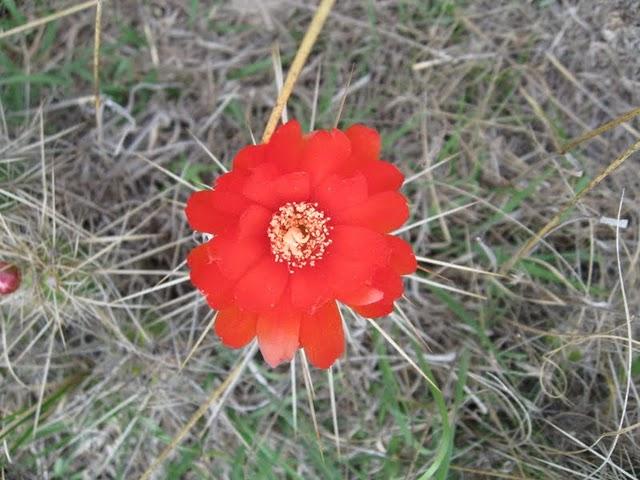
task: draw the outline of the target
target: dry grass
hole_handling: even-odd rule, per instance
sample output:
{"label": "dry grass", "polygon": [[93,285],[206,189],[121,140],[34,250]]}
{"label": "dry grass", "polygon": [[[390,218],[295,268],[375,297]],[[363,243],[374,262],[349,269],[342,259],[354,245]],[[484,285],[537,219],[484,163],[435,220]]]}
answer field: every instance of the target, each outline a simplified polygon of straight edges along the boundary
{"label": "dry grass", "polygon": [[[393,315],[372,325],[345,309],[348,338],[347,354],[330,373],[308,370],[302,356],[292,366],[269,370],[257,354],[226,350],[210,331],[213,315],[186,280],[185,255],[195,242],[181,212],[188,193],[223,172],[238,148],[260,136],[277,96],[271,47],[277,42],[285,73],[314,12],[306,1],[226,2],[102,2],[100,109],[95,112],[93,71],[95,7],[62,15],[72,2],[0,2],[0,26],[4,31],[34,22],[31,27],[0,39],[0,260],[19,264],[25,278],[19,292],[0,300],[0,478],[139,478],[203,404],[211,404],[155,473],[157,478],[554,478],[631,479],[639,476],[638,309],[640,243],[637,153],[583,197],[505,277],[496,273],[601,171],[640,138],[640,121],[635,117],[562,155],[556,152],[564,143],[640,105],[639,14],[633,1],[337,1],[288,103],[288,115],[323,128],[332,126],[341,109],[340,125],[363,121],[382,131],[385,156],[403,170],[413,215],[401,235],[411,240],[424,268],[407,281],[406,297]],[[627,228],[617,228],[601,217],[629,219]],[[56,21],[37,25],[36,19],[58,14]]]}

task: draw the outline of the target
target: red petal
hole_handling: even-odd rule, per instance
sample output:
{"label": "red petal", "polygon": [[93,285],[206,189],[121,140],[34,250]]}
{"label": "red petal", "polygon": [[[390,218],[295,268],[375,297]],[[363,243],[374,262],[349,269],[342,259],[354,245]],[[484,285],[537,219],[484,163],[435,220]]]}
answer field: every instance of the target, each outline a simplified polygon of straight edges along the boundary
{"label": "red petal", "polygon": [[211,241],[197,246],[190,251],[187,257],[187,266],[191,269],[202,267],[213,263],[216,258],[215,247]]}
{"label": "red petal", "polygon": [[302,168],[310,173],[312,185],[317,185],[328,175],[335,172],[344,167],[345,163],[351,152],[350,142],[346,135],[340,131],[335,129],[330,131],[325,131],[321,130],[313,133],[307,142],[303,151],[302,164]]}
{"label": "red petal", "polygon": [[216,246],[217,262],[223,274],[233,281],[237,280],[262,258],[269,254],[269,243],[267,237],[263,238],[255,236],[240,238],[235,234],[225,234],[212,239]]}
{"label": "red petal", "polygon": [[303,317],[300,327],[300,344],[304,348],[305,353],[311,364],[318,368],[328,369],[344,351],[344,337],[342,325],[342,320],[336,302],[327,302],[315,315],[307,317]]}
{"label": "red petal", "polygon": [[256,331],[261,352],[265,360],[270,366],[275,367],[281,363],[290,361],[295,353],[299,346],[300,313],[293,310],[285,295],[284,300],[276,309],[259,315]]}
{"label": "red petal", "polygon": [[373,129],[360,124],[356,124],[348,128],[345,133],[349,140],[351,145],[351,155],[348,162],[348,171],[352,171],[356,169],[360,169],[372,162],[379,159],[381,144],[380,136],[377,131]]}
{"label": "red petal", "polygon": [[357,306],[353,307],[355,311],[364,317],[371,318],[376,318],[383,317],[388,315],[392,312],[394,307],[393,303],[389,303],[384,300],[373,304],[362,306]]}
{"label": "red petal", "polygon": [[403,294],[404,288],[401,277],[391,267],[386,267],[378,270],[374,275],[372,283],[373,287],[381,290],[385,293],[383,299],[371,304],[359,306],[352,306],[357,312],[366,317],[373,318],[388,315],[393,309],[393,302]]}
{"label": "red petal", "polygon": [[236,217],[240,216],[251,203],[247,198],[238,193],[221,190],[212,190],[213,196],[214,208],[221,211],[226,212]]}
{"label": "red petal", "polygon": [[224,276],[215,262],[215,244],[211,241],[195,248],[190,252],[187,258],[187,262],[190,269],[190,277],[191,281],[201,292],[205,297],[208,303],[212,308],[217,309],[223,308],[231,304],[233,297],[232,293],[233,283]]}
{"label": "red petal", "polygon": [[332,175],[327,178],[316,188],[315,195],[315,199],[319,204],[321,209],[331,216],[334,212],[363,203],[367,199],[368,195],[367,185],[365,176],[360,173],[356,175],[348,178],[344,178],[338,175]]}
{"label": "red petal", "polygon": [[327,249],[325,258],[337,257],[339,259],[350,259],[362,261],[373,265],[377,265],[381,266],[387,264],[390,253],[390,249],[385,236],[364,227],[348,225],[335,225],[330,233],[331,244]]}
{"label": "red petal", "polygon": [[268,208],[255,204],[252,205],[243,213],[238,222],[238,237],[241,239],[254,236],[261,236],[266,238],[269,224],[273,213]]}
{"label": "red petal", "polygon": [[267,207],[273,209],[278,207],[285,203],[308,200],[310,192],[310,181],[308,172],[297,172],[281,175],[273,164],[264,164],[254,170],[254,174],[246,181],[243,192],[246,197]]}
{"label": "red petal", "polygon": [[289,273],[286,264],[276,262],[271,255],[267,255],[258,262],[252,269],[247,272],[237,284],[234,291],[236,300],[239,307],[250,311],[259,312],[267,310],[277,305],[281,298],[288,281]]}
{"label": "red petal", "polygon": [[256,336],[256,331],[257,315],[239,310],[236,306],[220,311],[216,318],[214,328],[216,333],[220,338],[223,344],[232,348],[241,348],[251,341]]}
{"label": "red petal", "polygon": [[231,171],[220,176],[216,178],[215,183],[215,190],[234,192],[240,194],[241,194],[245,183],[250,174],[242,171]]}
{"label": "red petal", "polygon": [[387,235],[387,241],[391,249],[390,265],[398,274],[403,275],[414,273],[417,268],[417,263],[415,255],[410,244],[404,240],[396,236]]}
{"label": "red petal", "polygon": [[389,267],[385,267],[378,270],[374,275],[372,285],[384,292],[384,299],[388,302],[393,302],[403,294],[404,290],[403,282],[401,276]]}
{"label": "red petal", "polygon": [[252,173],[245,183],[243,190],[243,194],[249,199],[259,203],[267,207],[272,208],[278,205],[278,199],[272,187],[272,182],[279,177],[280,173],[275,164],[271,163],[265,163],[255,168]]}
{"label": "red petal", "polygon": [[407,219],[409,215],[409,211],[405,197],[401,193],[394,191],[389,191],[376,194],[372,196],[365,202],[359,205],[341,211],[332,218],[338,224],[360,225],[382,233],[386,233],[400,227]]}
{"label": "red petal", "polygon": [[306,267],[295,271],[290,277],[291,287],[291,300],[294,307],[298,309],[311,313],[315,312],[319,307],[328,301],[331,297],[331,290],[329,282],[322,269],[314,267]]}
{"label": "red petal", "polygon": [[336,298],[343,303],[352,306],[368,305],[379,301],[383,299],[385,293],[381,290],[370,286],[364,286],[354,291],[346,294],[341,294]]}
{"label": "red petal", "polygon": [[292,120],[278,127],[271,138],[267,146],[267,155],[270,161],[276,162],[282,171],[289,172],[297,170],[301,160],[304,141],[300,125],[296,120]]}
{"label": "red petal", "polygon": [[308,200],[310,193],[310,178],[308,172],[295,172],[279,176],[270,186],[277,198],[279,206],[284,203],[289,202],[299,202]]}
{"label": "red petal", "polygon": [[233,161],[233,170],[251,170],[265,161],[266,157],[265,155],[266,149],[265,145],[250,145],[243,148],[238,152]]}
{"label": "red petal", "polygon": [[348,137],[351,143],[351,149],[354,156],[362,157],[368,161],[378,160],[379,158],[381,147],[381,141],[379,133],[374,129],[361,124],[354,124],[345,131],[346,136]]}
{"label": "red petal", "polygon": [[398,190],[402,185],[404,180],[404,176],[398,168],[389,162],[377,160],[366,165],[366,167],[361,170],[366,178],[369,194],[372,194],[389,190]]}
{"label": "red petal", "polygon": [[320,267],[329,279],[331,288],[335,297],[353,292],[353,291],[370,282],[375,266],[365,261],[361,261],[343,258],[326,259]]}
{"label": "red petal", "polygon": [[235,193],[212,190],[195,191],[188,199],[185,211],[189,224],[193,229],[198,231],[216,234],[221,233],[234,225],[237,220],[237,215],[250,204],[247,199]]}
{"label": "red petal", "polygon": [[317,263],[315,268],[319,268],[329,281],[333,291],[338,295],[344,295],[352,292],[370,283],[375,270],[381,266],[388,264],[390,251],[384,236],[363,227],[341,225],[335,227],[331,232],[332,243],[328,248],[322,261]]}

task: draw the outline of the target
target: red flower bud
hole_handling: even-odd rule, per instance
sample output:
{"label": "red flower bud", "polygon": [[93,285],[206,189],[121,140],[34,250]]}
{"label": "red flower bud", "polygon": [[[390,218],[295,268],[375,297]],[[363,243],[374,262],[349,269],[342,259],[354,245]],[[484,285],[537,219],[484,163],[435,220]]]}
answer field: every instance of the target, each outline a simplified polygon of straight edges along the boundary
{"label": "red flower bud", "polygon": [[20,273],[17,267],[0,261],[0,294],[8,294],[12,293],[17,290],[20,284]]}

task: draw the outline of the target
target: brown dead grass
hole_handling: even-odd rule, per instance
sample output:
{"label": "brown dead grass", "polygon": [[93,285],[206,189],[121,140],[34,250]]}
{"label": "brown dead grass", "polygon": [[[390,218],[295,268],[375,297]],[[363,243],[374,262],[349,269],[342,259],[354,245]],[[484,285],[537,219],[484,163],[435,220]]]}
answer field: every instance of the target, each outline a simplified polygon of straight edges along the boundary
{"label": "brown dead grass", "polygon": [[[184,278],[184,255],[194,244],[181,210],[190,190],[140,157],[195,182],[193,166],[204,165],[200,179],[207,183],[220,172],[194,136],[226,166],[240,146],[259,137],[277,95],[270,58],[273,41],[278,43],[286,70],[314,9],[305,1],[226,2],[191,13],[186,1],[157,2],[108,1],[103,4],[101,143],[94,119],[91,73],[94,11],[84,11],[62,19],[52,47],[37,54],[44,41],[44,27],[3,40],[0,49],[26,72],[58,72],[76,62],[83,66],[66,86],[30,87],[29,106],[9,111],[8,87],[0,85],[7,131],[0,125],[1,192],[0,255],[22,266],[26,279],[21,296],[1,300],[0,417],[37,404],[80,369],[88,377],[39,421],[40,427],[62,422],[66,428],[11,451],[12,463],[4,466],[5,478],[44,477],[61,458],[83,478],[134,478],[140,475],[228,373],[238,355],[223,348],[213,334],[206,336],[183,370],[179,368],[212,318]],[[362,121],[378,128],[386,139],[384,154],[410,177],[445,159],[449,161],[406,185],[414,222],[477,201],[473,206],[406,232],[419,255],[494,272],[575,195],[576,189],[639,139],[640,121],[636,118],[563,156],[556,153],[560,144],[640,105],[639,14],[634,1],[581,1],[569,2],[461,2],[454,8],[436,8],[441,2],[338,2],[299,80],[288,108],[289,116],[310,119],[318,69],[322,68],[316,126],[333,126],[350,72],[354,68],[341,125]],[[633,381],[625,403],[628,363],[627,320],[637,340],[640,177],[635,156],[582,200],[506,279],[429,265],[430,279],[489,299],[453,294],[447,299],[421,283],[409,281],[402,307],[411,324],[398,317],[379,322],[414,358],[427,358],[442,391],[453,406],[460,354],[471,352],[471,366],[462,404],[452,417],[457,427],[450,478],[635,478],[638,473],[638,393]],[[370,325],[346,315],[349,331],[348,355],[334,372],[342,458],[337,471],[350,478],[384,478],[390,457],[400,466],[393,475],[416,479],[425,469],[437,427],[427,387],[403,357],[377,340]],[[303,479],[331,476],[319,466],[298,362],[297,416],[302,426],[298,438],[291,437],[289,368],[269,371],[257,356],[212,424],[198,424],[187,440],[201,449],[184,478],[197,478],[200,471],[222,478],[232,475],[237,450],[245,448],[243,476],[259,479],[265,464],[280,478],[289,464]],[[323,372],[312,372],[320,436],[326,462],[337,465],[328,387]],[[625,317],[617,268],[615,228],[599,223],[600,217],[616,217],[623,188],[622,218],[631,220],[628,228],[618,231],[622,271],[631,317]],[[393,373],[399,410],[390,412],[384,392],[386,367]],[[23,13],[32,20],[68,6],[66,2],[46,11],[32,4]],[[392,446],[406,435],[400,419],[407,419],[411,439],[394,451]],[[265,460],[264,448],[282,452],[276,463]],[[247,418],[252,431],[241,433],[238,418]],[[39,131],[39,106],[45,119],[43,136]]]}

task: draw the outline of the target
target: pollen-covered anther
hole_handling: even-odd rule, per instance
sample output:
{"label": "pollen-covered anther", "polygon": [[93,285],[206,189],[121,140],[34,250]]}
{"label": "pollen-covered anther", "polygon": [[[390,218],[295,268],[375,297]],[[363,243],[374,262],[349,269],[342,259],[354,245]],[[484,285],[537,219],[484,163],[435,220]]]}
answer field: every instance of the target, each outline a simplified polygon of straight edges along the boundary
{"label": "pollen-covered anther", "polygon": [[301,268],[307,266],[314,266],[316,261],[322,258],[327,247],[331,244],[330,233],[331,227],[327,223],[331,220],[318,207],[318,203],[300,202],[291,202],[281,206],[271,219],[267,233],[271,243],[271,250],[277,262],[286,262],[291,273],[295,272],[294,268]]}

